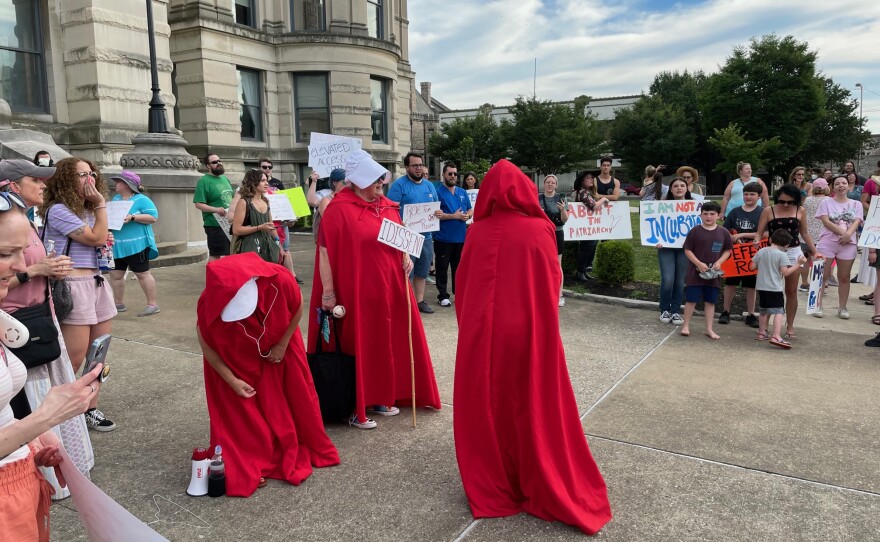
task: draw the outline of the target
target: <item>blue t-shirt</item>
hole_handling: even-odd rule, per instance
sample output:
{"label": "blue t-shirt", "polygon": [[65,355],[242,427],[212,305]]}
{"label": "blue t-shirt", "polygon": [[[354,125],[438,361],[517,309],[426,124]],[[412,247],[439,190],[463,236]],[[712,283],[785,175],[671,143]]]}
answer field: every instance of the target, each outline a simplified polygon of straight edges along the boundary
{"label": "blue t-shirt", "polygon": [[[409,204],[438,202],[438,195],[436,190],[430,181],[422,180],[418,183],[413,182],[408,176],[405,175],[395,180],[389,189],[387,195],[389,199],[400,204],[401,219],[403,219],[403,209],[405,205]],[[427,239],[432,238],[432,232],[421,234]]]}
{"label": "blue t-shirt", "polygon": [[[465,213],[471,208],[470,199],[468,193],[463,189],[456,186],[453,194],[445,186],[438,190],[441,211],[446,214],[453,214],[460,210]],[[467,229],[467,223],[461,220],[448,219],[450,220],[440,220],[440,228],[439,232],[434,233],[434,238],[440,241],[448,243],[464,243]]]}
{"label": "blue t-shirt", "polygon": [[[115,258],[122,258],[136,254],[150,247],[148,259],[154,259],[159,256],[153,232],[152,224],[142,224],[135,221],[123,224],[122,230],[113,230],[114,240],[113,253]],[[134,194],[129,200],[134,203],[128,214],[146,214],[158,219],[158,212],[153,202],[146,196],[142,194]],[[111,201],[121,201],[121,197],[118,193]]]}

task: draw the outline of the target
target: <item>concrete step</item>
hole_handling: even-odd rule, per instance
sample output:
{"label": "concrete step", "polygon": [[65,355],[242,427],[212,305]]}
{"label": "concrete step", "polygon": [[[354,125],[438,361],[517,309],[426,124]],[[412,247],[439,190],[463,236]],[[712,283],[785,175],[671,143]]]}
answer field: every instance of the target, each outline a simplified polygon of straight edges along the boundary
{"label": "concrete step", "polygon": [[180,252],[162,255],[155,259],[150,261],[151,268],[169,267],[172,266],[185,265],[202,262],[207,260],[208,252],[206,248],[198,248],[194,249],[190,249]]}
{"label": "concrete step", "polygon": [[176,242],[169,241],[165,242],[158,242],[157,246],[160,257],[165,255],[176,254],[184,252],[188,249],[186,241]]}

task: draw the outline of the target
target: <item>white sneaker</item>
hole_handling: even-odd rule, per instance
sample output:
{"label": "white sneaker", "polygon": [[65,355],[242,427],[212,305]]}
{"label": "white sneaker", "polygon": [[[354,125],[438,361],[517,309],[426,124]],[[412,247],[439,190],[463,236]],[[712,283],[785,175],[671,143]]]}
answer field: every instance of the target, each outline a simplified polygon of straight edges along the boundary
{"label": "white sneaker", "polygon": [[363,422],[359,421],[357,414],[355,412],[348,420],[349,425],[361,429],[372,429],[377,427],[377,423],[373,420],[367,417]]}
{"label": "white sneaker", "polygon": [[846,307],[845,307],[838,309],[838,317],[841,319],[847,320],[851,318],[848,311]]}
{"label": "white sneaker", "polygon": [[668,311],[663,311],[660,316],[660,321],[663,323],[670,323],[672,317]]}
{"label": "white sneaker", "polygon": [[444,307],[448,307],[452,305],[451,301],[447,298],[445,299],[440,300],[439,305]]}
{"label": "white sneaker", "polygon": [[679,326],[677,325],[682,325],[684,322],[683,318],[678,314],[677,313],[672,315],[671,319],[671,323],[674,325]]}
{"label": "white sneaker", "polygon": [[822,318],[823,316],[823,312],[821,307],[818,307],[812,314],[812,316],[818,318]]}
{"label": "white sneaker", "polygon": [[565,298],[561,296],[559,297],[558,306],[560,307],[564,307],[565,305]]}

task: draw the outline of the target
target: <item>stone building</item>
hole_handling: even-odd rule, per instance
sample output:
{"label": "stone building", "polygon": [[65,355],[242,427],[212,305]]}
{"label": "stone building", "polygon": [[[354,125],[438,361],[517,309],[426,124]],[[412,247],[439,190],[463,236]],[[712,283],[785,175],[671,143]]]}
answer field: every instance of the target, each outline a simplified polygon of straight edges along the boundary
{"label": "stone building", "polygon": [[432,157],[428,151],[428,141],[432,134],[440,129],[440,115],[451,110],[432,96],[430,82],[423,82],[420,84],[421,92],[413,89],[411,109],[411,150],[420,154],[424,157],[424,161],[428,166],[429,179],[438,180],[440,163],[439,159]]}
{"label": "stone building", "polygon": [[[168,107],[168,124],[182,131],[188,153],[201,158],[208,150],[221,156],[233,183],[263,155],[275,161],[275,176],[288,183],[308,176],[307,144],[312,130],[362,138],[365,149],[394,172],[400,171],[400,158],[410,149],[413,72],[408,59],[407,0],[152,0],[161,95]],[[132,138],[146,131],[151,89],[145,0],[0,0],[0,99],[9,103],[11,115],[0,110],[0,124],[17,130],[0,130],[0,151],[3,157],[23,156],[36,145],[11,143],[10,138],[27,138],[26,130],[51,135],[61,149],[92,160],[109,170],[118,168],[124,153],[132,151]],[[177,223],[177,228],[187,223],[191,240],[203,238],[196,214]],[[191,194],[192,186],[161,187],[178,193],[174,212],[186,210],[180,203]]]}

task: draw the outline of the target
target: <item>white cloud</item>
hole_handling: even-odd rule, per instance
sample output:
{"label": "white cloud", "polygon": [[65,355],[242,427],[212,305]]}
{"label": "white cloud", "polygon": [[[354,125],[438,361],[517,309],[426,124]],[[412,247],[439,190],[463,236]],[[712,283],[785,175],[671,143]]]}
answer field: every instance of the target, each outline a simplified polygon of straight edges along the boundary
{"label": "white cloud", "polygon": [[880,49],[876,44],[880,29],[880,3],[857,0],[839,0],[833,3],[816,0],[715,0],[694,4],[680,3],[663,10],[645,9],[646,1],[574,0],[498,0],[487,2],[468,0],[411,0],[409,4],[411,62],[420,81],[432,81],[434,97],[453,108],[470,108],[484,103],[511,104],[517,95],[531,95],[534,58],[538,59],[537,95],[542,98],[565,100],[584,93],[598,97],[637,94],[647,89],[657,72],[664,70],[716,71],[732,53],[735,46],[747,46],[751,38],[771,33],[792,35],[818,52],[818,68],[857,96],[856,81],[865,84],[864,107],[869,129],[880,133],[880,97],[866,89],[880,92]]}

